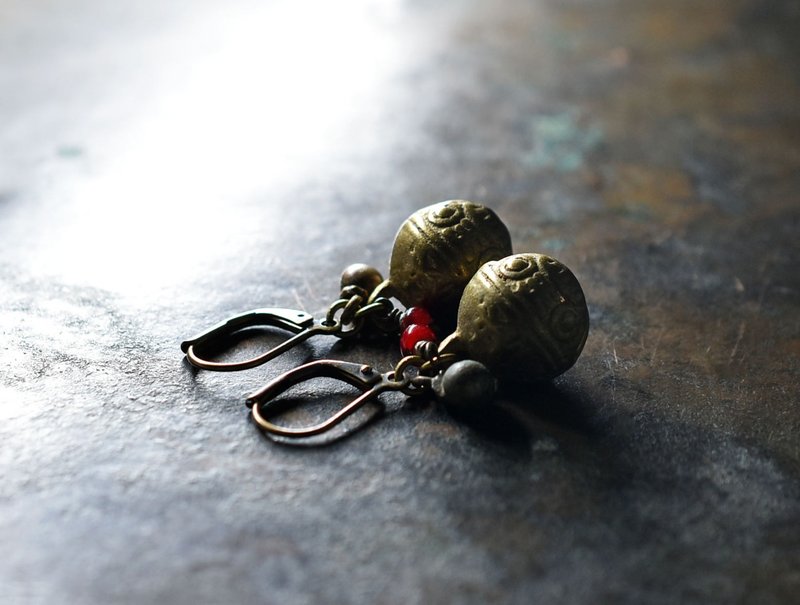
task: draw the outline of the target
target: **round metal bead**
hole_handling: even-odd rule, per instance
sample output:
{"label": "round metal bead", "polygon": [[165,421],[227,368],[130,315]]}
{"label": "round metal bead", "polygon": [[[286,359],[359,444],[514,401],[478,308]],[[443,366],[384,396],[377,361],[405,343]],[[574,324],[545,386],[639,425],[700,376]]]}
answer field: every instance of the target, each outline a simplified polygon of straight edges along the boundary
{"label": "round metal bead", "polygon": [[497,382],[495,378],[485,365],[473,360],[464,360],[455,363],[434,378],[432,382],[433,390],[438,399],[451,406],[465,410],[476,409],[489,404],[493,401],[497,388]]}
{"label": "round metal bead", "polygon": [[340,283],[342,289],[348,286],[358,286],[370,294],[379,285],[383,282],[383,278],[380,272],[375,268],[369,265],[362,263],[355,263],[346,267],[342,274]]}

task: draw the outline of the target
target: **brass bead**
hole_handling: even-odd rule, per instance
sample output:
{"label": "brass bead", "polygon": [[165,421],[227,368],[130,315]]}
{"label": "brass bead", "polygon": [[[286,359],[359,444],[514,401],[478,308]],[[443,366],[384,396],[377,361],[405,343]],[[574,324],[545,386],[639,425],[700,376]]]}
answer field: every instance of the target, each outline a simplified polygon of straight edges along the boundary
{"label": "brass bead", "polygon": [[589,317],[584,294],[576,278],[565,265],[546,255],[528,253],[515,255],[483,265],[466,286],[459,306],[456,332],[441,343],[440,352],[458,354],[484,363],[500,380],[525,381],[548,379],[559,375],[571,367],[580,355],[588,335]]}
{"label": "brass bead", "polygon": [[356,286],[361,288],[369,294],[383,282],[383,278],[380,272],[374,267],[361,263],[355,263],[346,267],[343,272],[341,277],[340,286],[343,289],[349,286]]}
{"label": "brass bead", "polygon": [[452,323],[464,287],[481,265],[488,261],[502,258],[512,253],[510,236],[507,228],[492,210],[482,205],[463,200],[450,200],[420,209],[409,217],[401,226],[395,238],[390,264],[390,282],[393,294],[406,306],[425,306],[438,320]]}

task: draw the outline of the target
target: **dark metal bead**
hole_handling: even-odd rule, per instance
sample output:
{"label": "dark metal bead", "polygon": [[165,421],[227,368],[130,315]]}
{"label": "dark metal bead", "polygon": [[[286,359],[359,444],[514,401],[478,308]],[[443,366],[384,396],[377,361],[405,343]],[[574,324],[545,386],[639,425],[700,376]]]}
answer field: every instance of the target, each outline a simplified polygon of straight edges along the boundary
{"label": "dark metal bead", "polygon": [[345,268],[341,277],[341,289],[350,286],[357,286],[370,293],[379,285],[384,281],[380,272],[374,267],[361,263],[354,263]]}
{"label": "dark metal bead", "polygon": [[437,398],[447,404],[458,408],[469,409],[475,409],[490,404],[494,398],[497,388],[497,382],[495,378],[485,365],[473,360],[464,360],[455,363],[433,378],[432,388]]}

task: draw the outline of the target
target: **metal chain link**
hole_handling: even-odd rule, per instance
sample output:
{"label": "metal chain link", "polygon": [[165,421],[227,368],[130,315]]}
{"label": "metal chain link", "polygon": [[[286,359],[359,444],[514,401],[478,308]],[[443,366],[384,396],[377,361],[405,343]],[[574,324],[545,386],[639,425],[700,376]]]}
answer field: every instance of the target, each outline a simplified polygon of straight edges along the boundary
{"label": "metal chain link", "polygon": [[354,293],[347,298],[339,298],[331,304],[327,312],[323,325],[331,327],[333,334],[341,338],[346,338],[355,336],[361,332],[367,321],[379,331],[386,334],[390,334],[399,331],[399,317],[401,313],[388,298],[380,297],[365,304],[365,297],[358,293]]}
{"label": "metal chain link", "polygon": [[398,389],[405,394],[411,396],[419,395],[428,392],[432,389],[432,381],[434,377],[459,359],[457,355],[451,354],[435,355],[428,359],[420,355],[410,355],[402,358],[396,365],[391,374],[398,383],[406,383]]}

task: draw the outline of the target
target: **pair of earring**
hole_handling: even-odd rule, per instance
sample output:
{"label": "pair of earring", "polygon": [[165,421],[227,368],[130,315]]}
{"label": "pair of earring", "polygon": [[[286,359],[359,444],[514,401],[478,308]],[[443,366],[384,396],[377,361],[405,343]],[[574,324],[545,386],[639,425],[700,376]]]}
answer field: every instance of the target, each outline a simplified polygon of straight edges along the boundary
{"label": "pair of earring", "polygon": [[[244,370],[267,362],[317,334],[351,339],[376,334],[398,336],[402,358],[392,370],[383,374],[366,365],[327,359],[312,361],[286,372],[246,398],[254,420],[265,432],[286,437],[304,437],[324,433],[385,391],[400,391],[410,396],[430,393],[448,405],[474,409],[489,404],[494,399],[498,381],[523,383],[554,378],[570,368],[578,358],[588,335],[589,319],[585,298],[578,281],[566,266],[549,256],[534,253],[512,254],[509,230],[490,208],[469,201],[451,200],[418,210],[402,224],[394,240],[389,277],[385,281],[377,269],[361,264],[350,265],[342,274],[340,295],[321,322],[301,311],[277,308],[260,309],[237,315],[180,344],[189,362],[198,368],[219,371]],[[267,419],[268,403],[293,386],[320,376],[346,381],[362,393],[327,420],[309,427],[293,428],[280,426]],[[278,328],[294,335],[254,359],[233,363],[213,362],[202,357],[203,352],[242,329],[256,326]],[[456,325],[454,332],[439,342],[432,325]],[[393,300],[399,301],[405,310],[396,306]]]}

